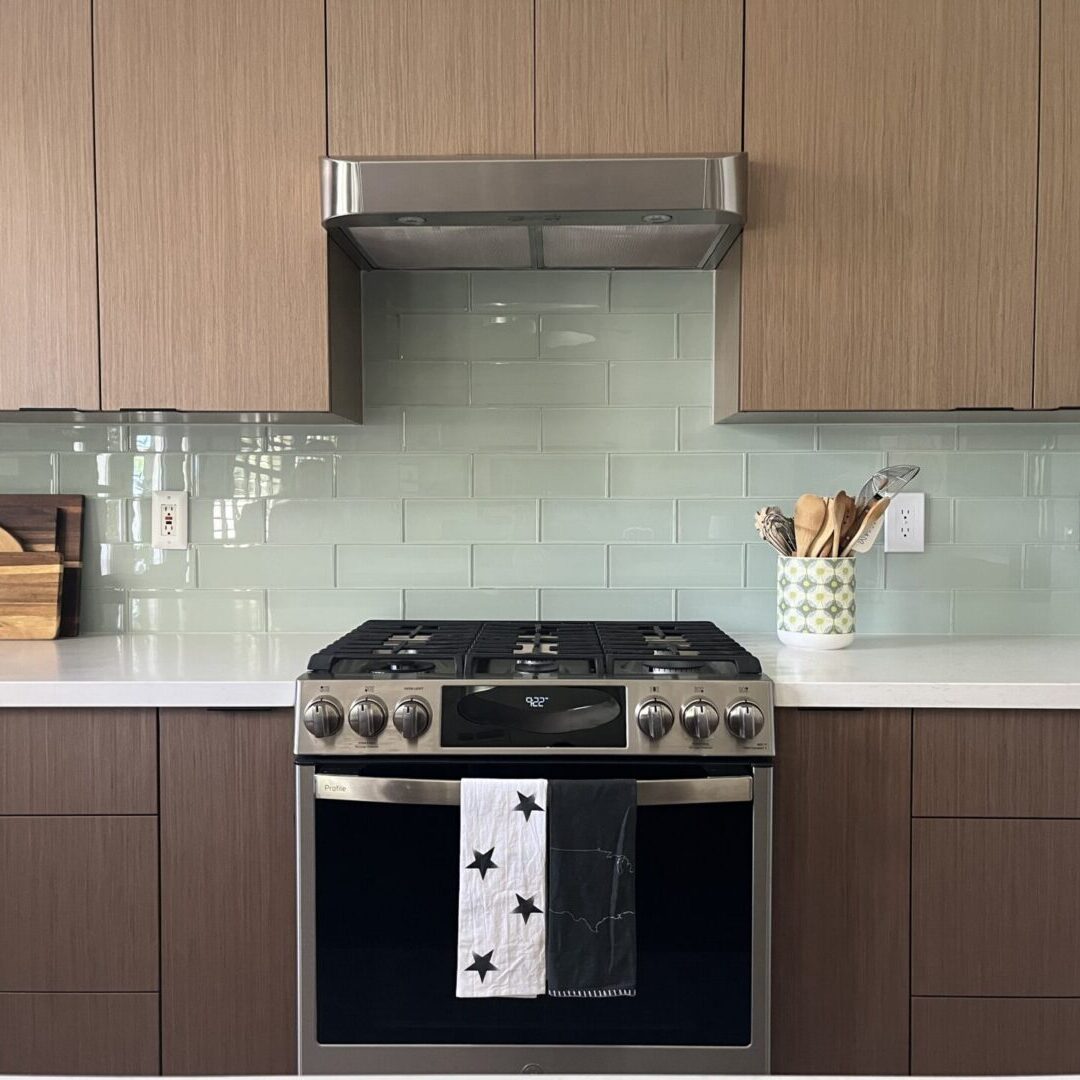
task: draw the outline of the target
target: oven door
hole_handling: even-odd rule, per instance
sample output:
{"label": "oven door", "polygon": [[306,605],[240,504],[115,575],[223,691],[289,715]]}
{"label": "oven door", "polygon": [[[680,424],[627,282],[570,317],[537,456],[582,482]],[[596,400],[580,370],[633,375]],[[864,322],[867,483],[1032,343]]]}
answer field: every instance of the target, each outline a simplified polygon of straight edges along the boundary
{"label": "oven door", "polygon": [[[494,758],[469,760],[343,761],[298,767],[300,970],[300,1071],[304,1073],[598,1072],[763,1073],[768,1071],[768,983],[771,768],[760,766],[673,761],[534,761]],[[455,995],[458,874],[459,782],[464,776],[632,777],[638,781],[637,872],[637,996],[602,999],[458,999]]]}

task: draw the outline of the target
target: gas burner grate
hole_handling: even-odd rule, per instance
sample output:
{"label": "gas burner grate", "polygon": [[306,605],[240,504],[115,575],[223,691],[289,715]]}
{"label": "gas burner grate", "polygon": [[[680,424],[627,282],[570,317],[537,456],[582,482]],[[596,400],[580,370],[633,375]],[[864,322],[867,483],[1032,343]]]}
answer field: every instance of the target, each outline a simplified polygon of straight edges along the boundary
{"label": "gas burner grate", "polygon": [[440,668],[456,677],[463,675],[463,658],[481,626],[479,622],[456,621],[414,623],[385,620],[369,620],[309,658],[309,671],[333,673],[337,666],[346,664],[365,673],[376,675],[426,674]]}
{"label": "gas burner grate", "polygon": [[469,675],[491,675],[496,674],[532,676],[565,672],[585,676],[598,676],[604,672],[603,653],[593,624],[585,622],[551,623],[490,622],[484,624],[470,649],[465,668]]}
{"label": "gas burner grate", "polygon": [[597,629],[605,655],[609,674],[621,674],[629,664],[647,674],[691,674],[699,670],[704,676],[713,676],[719,668],[728,668],[732,674],[749,676],[762,674],[760,663],[754,656],[710,622],[632,623],[597,623]]}

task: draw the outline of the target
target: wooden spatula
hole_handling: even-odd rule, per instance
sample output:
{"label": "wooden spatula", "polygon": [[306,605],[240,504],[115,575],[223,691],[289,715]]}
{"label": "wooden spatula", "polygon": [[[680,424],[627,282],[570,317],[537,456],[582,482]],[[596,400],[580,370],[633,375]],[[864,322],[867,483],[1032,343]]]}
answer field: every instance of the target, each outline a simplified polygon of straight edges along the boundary
{"label": "wooden spatula", "polygon": [[834,515],[834,500],[830,498],[824,499],[826,509],[825,518],[817,536],[811,546],[808,554],[812,557],[827,557],[831,550],[833,533],[836,523]]}
{"label": "wooden spatula", "polygon": [[842,553],[844,557],[854,554],[864,554],[869,550],[876,538],[880,520],[890,502],[890,498],[884,497],[872,503],[859,522],[851,539],[846,546]]}
{"label": "wooden spatula", "polygon": [[809,555],[811,548],[819,534],[826,518],[826,504],[824,499],[817,495],[807,493],[800,496],[795,505],[794,517],[796,540],[796,554],[801,558]]}

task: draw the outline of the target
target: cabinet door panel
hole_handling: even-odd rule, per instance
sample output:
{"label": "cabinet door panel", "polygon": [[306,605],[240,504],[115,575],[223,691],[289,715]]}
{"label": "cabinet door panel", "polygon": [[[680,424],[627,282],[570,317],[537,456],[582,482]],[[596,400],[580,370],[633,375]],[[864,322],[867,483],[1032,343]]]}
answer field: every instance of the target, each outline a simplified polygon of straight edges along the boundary
{"label": "cabinet door panel", "polygon": [[533,66],[533,0],[327,0],[328,88],[331,154],[370,157],[487,157],[532,156],[534,151]]}
{"label": "cabinet door panel", "polygon": [[94,202],[90,0],[0,0],[0,314],[0,409],[39,407],[97,409],[99,404]]}
{"label": "cabinet door panel", "polygon": [[742,0],[537,0],[537,152],[539,156],[673,155],[739,150],[742,119]]}
{"label": "cabinet door panel", "polygon": [[106,409],[159,407],[186,410],[323,410],[328,409],[326,243],[320,224],[319,158],[325,151],[324,20],[321,0],[96,0],[94,7],[98,198],[100,240],[103,404]]}
{"label": "cabinet door panel", "polygon": [[878,410],[1031,407],[1036,177],[1038,126],[1038,5],[1032,0],[813,0],[747,0],[745,148],[750,160],[749,226],[744,237],[741,407],[746,410]]}

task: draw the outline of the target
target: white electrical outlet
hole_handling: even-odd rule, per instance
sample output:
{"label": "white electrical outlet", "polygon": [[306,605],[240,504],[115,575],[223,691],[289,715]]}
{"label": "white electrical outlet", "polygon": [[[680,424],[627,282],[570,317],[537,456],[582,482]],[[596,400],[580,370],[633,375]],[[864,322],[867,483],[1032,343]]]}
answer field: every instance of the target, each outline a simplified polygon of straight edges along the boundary
{"label": "white electrical outlet", "polygon": [[155,491],[152,496],[152,546],[157,549],[185,549],[188,545],[188,496],[186,491]]}
{"label": "white electrical outlet", "polygon": [[884,516],[884,551],[889,552],[923,552],[925,540],[925,497],[923,492],[902,492],[893,496]]}

